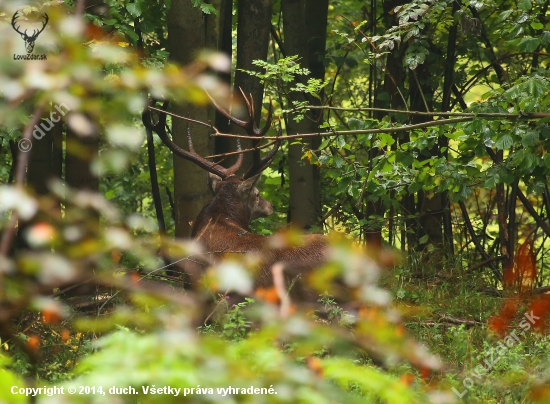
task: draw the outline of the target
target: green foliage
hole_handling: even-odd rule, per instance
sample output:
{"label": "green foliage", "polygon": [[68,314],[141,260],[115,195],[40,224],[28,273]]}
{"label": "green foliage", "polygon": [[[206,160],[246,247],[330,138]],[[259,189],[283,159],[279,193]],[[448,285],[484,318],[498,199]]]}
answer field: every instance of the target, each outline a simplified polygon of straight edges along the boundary
{"label": "green foliage", "polygon": [[199,7],[202,12],[206,14],[218,14],[217,10],[215,8],[212,4],[206,3],[201,0],[191,0],[194,7]]}
{"label": "green foliage", "polygon": [[[308,102],[289,101],[290,92],[298,92],[308,94],[318,99],[321,99],[320,94],[324,87],[329,83],[328,79],[323,81],[318,79],[310,78],[304,83],[300,81],[296,82],[294,86],[290,85],[301,76],[307,76],[311,72],[307,69],[299,66],[299,56],[289,56],[280,58],[273,64],[260,60],[253,61],[253,64],[264,70],[261,72],[245,70],[240,70],[259,78],[261,83],[265,85],[267,91],[272,93],[276,99],[278,95],[283,96],[286,102],[286,107],[290,108],[290,102],[293,108],[282,111],[284,112],[299,110],[308,105]],[[303,113],[299,112],[294,115],[295,121],[299,121],[305,117]]]}

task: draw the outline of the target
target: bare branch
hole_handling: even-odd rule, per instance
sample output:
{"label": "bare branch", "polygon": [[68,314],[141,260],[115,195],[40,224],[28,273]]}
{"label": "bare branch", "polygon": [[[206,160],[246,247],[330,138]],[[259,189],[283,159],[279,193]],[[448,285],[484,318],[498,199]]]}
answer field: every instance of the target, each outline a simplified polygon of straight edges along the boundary
{"label": "bare branch", "polygon": [[[18,219],[18,212],[12,211],[11,220],[3,234],[0,243],[0,256],[7,256],[11,247],[16,230]],[[18,155],[15,178],[15,187],[22,190],[24,187],[27,163],[28,163],[31,151],[29,151],[24,153],[22,152]],[[31,120],[25,129],[22,139],[26,140],[30,142],[34,126],[37,125],[42,115],[43,109],[43,105],[39,105],[34,112]]]}

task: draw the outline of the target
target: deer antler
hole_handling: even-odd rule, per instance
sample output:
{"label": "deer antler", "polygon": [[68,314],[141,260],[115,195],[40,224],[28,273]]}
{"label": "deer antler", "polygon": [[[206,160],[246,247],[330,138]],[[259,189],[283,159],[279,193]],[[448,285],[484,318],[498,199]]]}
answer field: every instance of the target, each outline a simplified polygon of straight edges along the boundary
{"label": "deer antler", "polygon": [[[190,131],[188,131],[188,137],[189,151],[184,150],[171,140],[168,136],[166,130],[166,114],[159,114],[158,122],[154,123],[152,117],[151,111],[146,108],[142,115],[142,121],[146,128],[155,132],[163,142],[172,152],[181,157],[196,164],[200,167],[210,172],[219,176],[224,180],[234,175],[239,169],[243,160],[243,154],[239,155],[236,163],[232,166],[228,168],[222,167],[215,163],[209,161],[197,154],[194,149],[192,142]],[[166,101],[163,104],[162,109],[166,111],[170,102]],[[238,144],[238,148],[240,151],[240,144]]]}
{"label": "deer antler", "polygon": [[[273,110],[273,105],[271,99],[267,120],[262,130],[258,128],[255,121],[254,100],[251,93],[248,99],[241,87],[239,89],[247,107],[248,115],[248,120],[241,120],[231,115],[220,106],[216,102],[211,96],[207,93],[212,102],[219,112],[233,123],[245,129],[248,136],[259,138],[253,141],[253,147],[257,146],[263,137],[271,127]],[[247,179],[264,170],[272,161],[279,148],[279,142],[277,142],[269,153],[262,158],[260,158],[259,149],[254,152],[253,164],[242,178]]]}

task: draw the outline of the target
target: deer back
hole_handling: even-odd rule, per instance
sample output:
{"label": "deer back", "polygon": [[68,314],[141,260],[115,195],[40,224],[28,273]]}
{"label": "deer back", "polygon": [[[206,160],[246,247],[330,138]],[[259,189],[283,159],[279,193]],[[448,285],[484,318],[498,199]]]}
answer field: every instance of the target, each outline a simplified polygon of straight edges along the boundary
{"label": "deer back", "polygon": [[[260,196],[258,190],[250,180],[245,181],[234,178],[212,184],[215,191],[215,195],[212,201],[203,208],[193,226],[192,237],[200,243],[211,259],[218,261],[225,257],[237,254],[250,253],[259,253],[259,265],[256,277],[256,287],[267,287],[273,284],[271,269],[275,263],[282,263],[287,277],[287,284],[294,283],[295,278],[305,276],[309,271],[322,265],[326,260],[326,254],[327,244],[325,236],[316,234],[304,236],[303,244],[292,247],[277,247],[276,236],[264,236],[251,233],[249,225],[251,219],[267,216],[273,212],[271,204]],[[304,294],[301,290],[298,294]]]}

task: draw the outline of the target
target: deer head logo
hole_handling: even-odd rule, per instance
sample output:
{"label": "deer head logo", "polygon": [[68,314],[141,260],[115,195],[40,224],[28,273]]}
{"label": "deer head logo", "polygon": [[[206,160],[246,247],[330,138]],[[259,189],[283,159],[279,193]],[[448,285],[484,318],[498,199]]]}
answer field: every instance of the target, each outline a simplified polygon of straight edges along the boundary
{"label": "deer head logo", "polygon": [[26,50],[28,54],[32,53],[34,48],[35,42],[38,36],[45,28],[47,24],[49,19],[48,15],[44,12],[44,18],[43,25],[41,29],[33,29],[32,33],[30,34],[27,33],[28,29],[23,30],[25,31],[20,31],[21,25],[17,20],[21,15],[19,14],[21,10],[17,10],[13,16],[11,24],[15,31],[20,34],[23,39],[25,43]]}

